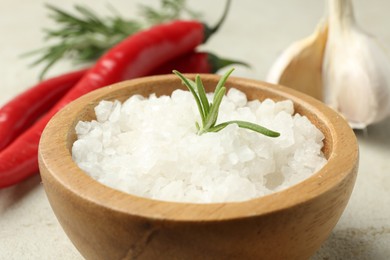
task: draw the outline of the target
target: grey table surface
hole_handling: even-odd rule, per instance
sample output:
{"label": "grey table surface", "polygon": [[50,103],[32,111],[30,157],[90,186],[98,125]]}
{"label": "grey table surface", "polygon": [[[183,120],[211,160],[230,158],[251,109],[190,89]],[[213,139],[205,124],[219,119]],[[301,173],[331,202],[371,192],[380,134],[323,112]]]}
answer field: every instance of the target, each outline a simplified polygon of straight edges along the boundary
{"label": "grey table surface", "polygon": [[[339,222],[329,238],[311,259],[390,259],[390,118],[383,122],[369,127],[366,132],[356,132],[360,150],[360,166],[356,185],[349,203]],[[260,0],[234,1],[227,20],[217,35],[200,48],[227,57],[243,60],[251,64],[251,69],[237,67],[234,75],[261,80],[265,79],[268,70],[279,53],[292,42],[307,36],[313,31],[317,23],[324,15],[326,8],[326,1],[299,0],[276,0],[272,1]],[[83,259],[62,230],[51,209],[43,189],[39,174],[18,185],[0,190],[0,259]],[[107,14],[107,1],[99,0],[70,1],[38,0],[31,1],[13,0],[0,0],[0,105],[36,82],[41,67],[29,68],[28,64],[31,60],[21,59],[20,54],[40,47],[44,44],[42,28],[54,25],[48,18],[44,3],[49,3],[70,10],[74,3],[86,4],[102,14]],[[390,17],[387,12],[390,8],[390,0],[374,0],[370,1],[354,0],[356,17],[363,28],[380,38],[386,47],[390,50]],[[203,0],[195,1],[188,1],[190,6],[204,14],[203,20],[211,24],[215,23],[219,16],[225,1],[221,0],[209,1]],[[140,2],[156,6],[159,1],[124,1],[108,1],[125,17],[137,16],[136,7]],[[71,64],[64,62],[54,68],[49,75],[57,75],[72,68]]]}

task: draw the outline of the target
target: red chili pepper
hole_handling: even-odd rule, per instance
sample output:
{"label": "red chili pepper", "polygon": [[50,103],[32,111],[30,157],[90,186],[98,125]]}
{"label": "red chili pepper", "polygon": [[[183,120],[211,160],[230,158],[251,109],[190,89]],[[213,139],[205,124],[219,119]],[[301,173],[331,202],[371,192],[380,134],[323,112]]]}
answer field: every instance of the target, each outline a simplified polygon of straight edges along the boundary
{"label": "red chili pepper", "polygon": [[0,151],[10,143],[22,132],[29,127],[40,117],[46,112],[53,107],[58,100],[65,95],[66,92],[78,82],[88,69],[81,70],[69,73],[43,81],[17,96],[0,108]]}
{"label": "red chili pepper", "polygon": [[44,128],[52,116],[68,103],[81,96],[91,91],[125,79],[129,79],[148,75],[155,69],[172,59],[189,52],[202,43],[208,38],[210,32],[214,32],[219,26],[221,22],[211,31],[205,30],[207,29],[203,24],[196,21],[176,21],[166,24],[158,25],[146,30],[133,35],[117,45],[100,58],[97,62],[82,78],[46,115],[41,118],[31,127],[0,153],[0,187],[4,187],[12,185],[38,172],[37,156],[39,139]]}

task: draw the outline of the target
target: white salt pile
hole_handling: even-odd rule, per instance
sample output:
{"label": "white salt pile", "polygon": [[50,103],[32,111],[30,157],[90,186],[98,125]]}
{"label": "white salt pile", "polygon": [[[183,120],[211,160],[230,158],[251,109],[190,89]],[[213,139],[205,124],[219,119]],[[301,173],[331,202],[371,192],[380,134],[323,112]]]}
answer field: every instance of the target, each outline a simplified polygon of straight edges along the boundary
{"label": "white salt pile", "polygon": [[280,137],[271,138],[252,131],[240,128],[236,125],[231,125],[217,133],[206,133],[200,136],[196,134],[195,120],[199,122],[199,114],[192,95],[188,91],[176,90],[171,97],[166,96],[158,97],[152,95],[148,98],[133,96],[122,104],[118,102],[102,101],[95,109],[97,120],[90,122],[79,122],[76,127],[78,139],[74,144],[72,150],[73,159],[81,169],[100,182],[109,186],[132,194],[161,200],[202,203],[246,200],[286,188],[303,180],[321,168],[327,162],[321,151],[324,136],[307,118],[297,114],[293,115],[293,105],[291,101],[275,102],[269,99],[262,102],[256,101],[247,101],[245,94],[235,89],[231,89],[221,103],[218,122],[233,120],[243,120],[257,123],[272,130],[280,132]]}

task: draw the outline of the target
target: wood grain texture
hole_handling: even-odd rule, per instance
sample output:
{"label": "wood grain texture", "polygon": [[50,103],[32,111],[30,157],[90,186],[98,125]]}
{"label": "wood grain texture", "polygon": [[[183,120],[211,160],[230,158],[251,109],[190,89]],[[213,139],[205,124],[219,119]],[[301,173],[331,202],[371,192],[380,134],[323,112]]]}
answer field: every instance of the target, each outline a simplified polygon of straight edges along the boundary
{"label": "wood grain texture", "polygon": [[[306,116],[325,134],[325,145],[323,150],[329,162],[318,172],[306,180],[283,191],[243,202],[202,204],[165,202],[138,197],[115,190],[99,183],[80,170],[72,160],[70,149],[76,137],[74,127],[79,120],[90,120],[94,118],[93,109],[100,100],[123,100],[134,94],[148,95],[153,92],[158,95],[169,94],[175,89],[184,87],[176,76],[168,75],[142,78],[113,85],[85,95],[64,108],[48,124],[42,136],[39,151],[39,164],[44,187],[53,210],[66,233],[85,258],[90,259],[308,259],[320,246],[329,235],[346,206],[353,188],[358,168],[358,146],[353,132],[348,125],[338,114],[315,99],[288,88],[257,81],[231,77],[226,84],[227,88],[234,87],[245,92],[249,99],[260,99],[271,98],[275,100],[292,99],[297,112]],[[210,75],[201,75],[207,90],[211,92],[220,76]]]}

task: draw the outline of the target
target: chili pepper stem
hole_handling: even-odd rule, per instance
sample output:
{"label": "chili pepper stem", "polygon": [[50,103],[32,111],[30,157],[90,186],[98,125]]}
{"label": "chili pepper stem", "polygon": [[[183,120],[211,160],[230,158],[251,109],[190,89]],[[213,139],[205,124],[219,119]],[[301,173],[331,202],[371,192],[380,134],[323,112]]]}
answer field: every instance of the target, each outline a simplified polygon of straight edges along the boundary
{"label": "chili pepper stem", "polygon": [[248,64],[237,60],[229,59],[222,58],[218,56],[211,53],[208,53],[208,60],[212,67],[211,70],[214,73],[221,69],[222,68],[235,64],[244,66],[250,68],[250,65]]}
{"label": "chili pepper stem", "polygon": [[204,42],[206,42],[209,38],[212,35],[219,30],[219,29],[223,23],[226,19],[228,12],[230,8],[231,2],[231,0],[227,0],[224,11],[222,15],[222,16],[214,27],[210,27],[205,25],[205,31],[204,33],[205,37]]}

